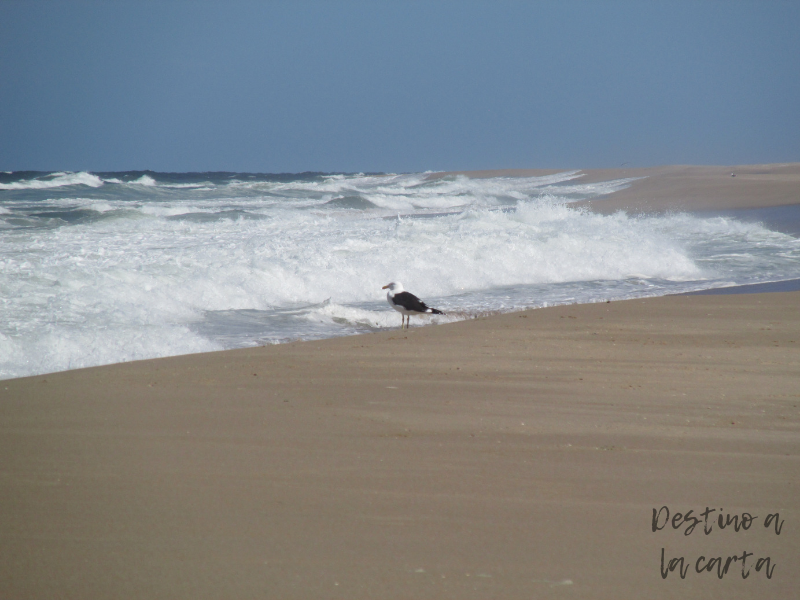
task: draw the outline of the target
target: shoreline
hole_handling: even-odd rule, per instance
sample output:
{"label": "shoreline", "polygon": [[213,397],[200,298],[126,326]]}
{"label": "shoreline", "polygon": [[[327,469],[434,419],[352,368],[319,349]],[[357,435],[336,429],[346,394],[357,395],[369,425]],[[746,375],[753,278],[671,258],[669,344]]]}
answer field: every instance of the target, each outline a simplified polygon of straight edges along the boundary
{"label": "shoreline", "polygon": [[[710,288],[693,291],[618,300],[600,300],[589,302],[575,302],[505,311],[495,311],[476,314],[450,323],[426,323],[422,325],[416,324],[411,328],[416,329],[440,326],[532,311],[564,307],[579,306],[617,302],[627,302],[669,297],[719,295],[759,294],[783,293],[800,291],[800,279],[788,279],[761,283],[734,285],[722,287]],[[35,377],[43,377],[97,368],[103,368],[148,361],[157,361],[225,352],[233,352],[253,349],[248,347],[173,355],[89,366],[4,379],[0,379],[0,383]],[[390,328],[376,331],[367,331],[334,337],[305,340],[298,340],[255,346],[257,348],[265,348],[290,344],[301,344],[340,339],[357,339],[361,337],[394,330]]]}
{"label": "shoreline", "polygon": [[692,292],[688,292],[678,295],[719,295],[740,294],[763,293],[789,292],[800,291],[800,279],[789,279],[780,281],[752,284],[738,285],[725,287],[711,288]]}

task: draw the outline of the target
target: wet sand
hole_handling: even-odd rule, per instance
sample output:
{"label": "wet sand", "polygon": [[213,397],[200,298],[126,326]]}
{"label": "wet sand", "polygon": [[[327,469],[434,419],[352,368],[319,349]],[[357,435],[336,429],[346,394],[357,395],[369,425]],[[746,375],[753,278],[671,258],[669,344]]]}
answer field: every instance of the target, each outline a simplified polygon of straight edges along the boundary
{"label": "wet sand", "polygon": [[[549,308],[403,331],[128,363],[0,382],[0,598],[610,598],[791,598],[800,586],[797,558],[800,554],[800,292],[681,296]],[[688,536],[686,521],[652,532],[653,510],[667,506],[671,514],[712,510],[708,535],[700,524]],[[740,560],[722,577],[695,567],[744,553],[749,576],[743,580]],[[749,529],[718,528],[718,512],[756,517]],[[667,571],[672,558],[684,557],[685,580],[676,569],[662,578],[662,548]]]}

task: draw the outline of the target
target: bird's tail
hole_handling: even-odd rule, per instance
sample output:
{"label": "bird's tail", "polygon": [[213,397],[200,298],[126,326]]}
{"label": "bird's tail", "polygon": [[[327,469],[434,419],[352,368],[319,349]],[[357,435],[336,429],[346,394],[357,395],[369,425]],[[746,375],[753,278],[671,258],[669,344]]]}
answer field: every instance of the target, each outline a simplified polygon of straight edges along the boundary
{"label": "bird's tail", "polygon": [[443,312],[437,309],[433,308],[428,308],[428,310],[427,312],[434,314],[444,314]]}

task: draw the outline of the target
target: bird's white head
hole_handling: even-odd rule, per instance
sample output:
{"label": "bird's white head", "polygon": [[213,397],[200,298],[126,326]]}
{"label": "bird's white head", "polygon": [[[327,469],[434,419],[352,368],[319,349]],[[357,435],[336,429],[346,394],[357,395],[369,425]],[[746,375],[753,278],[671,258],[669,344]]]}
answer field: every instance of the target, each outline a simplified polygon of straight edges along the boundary
{"label": "bird's white head", "polygon": [[392,282],[382,287],[382,289],[389,289],[393,293],[399,293],[405,290],[401,282]]}

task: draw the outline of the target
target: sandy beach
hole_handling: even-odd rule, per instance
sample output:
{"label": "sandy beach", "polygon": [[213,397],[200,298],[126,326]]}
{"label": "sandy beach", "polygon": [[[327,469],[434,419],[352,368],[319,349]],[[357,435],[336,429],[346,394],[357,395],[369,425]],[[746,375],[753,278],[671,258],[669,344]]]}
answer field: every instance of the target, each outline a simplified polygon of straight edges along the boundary
{"label": "sandy beach", "polygon": [[[800,292],[679,296],[547,308],[402,331],[118,364],[0,382],[0,598],[286,598],[583,598],[590,599],[793,598],[800,585],[800,477]],[[800,164],[741,167],[671,167],[586,171],[588,178],[648,177],[610,196],[591,202],[592,210],[719,210],[800,204]]]}

